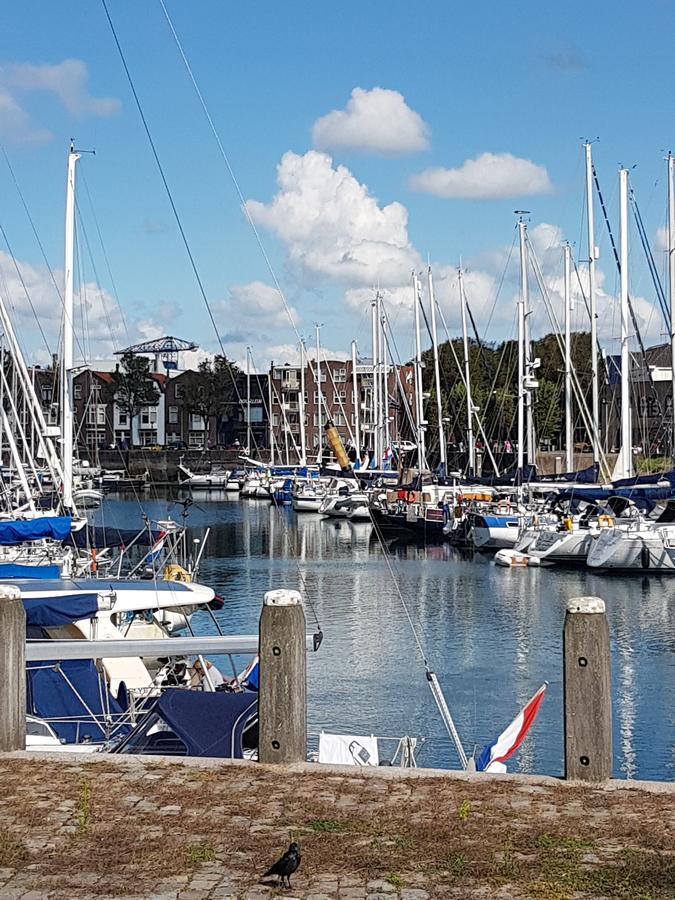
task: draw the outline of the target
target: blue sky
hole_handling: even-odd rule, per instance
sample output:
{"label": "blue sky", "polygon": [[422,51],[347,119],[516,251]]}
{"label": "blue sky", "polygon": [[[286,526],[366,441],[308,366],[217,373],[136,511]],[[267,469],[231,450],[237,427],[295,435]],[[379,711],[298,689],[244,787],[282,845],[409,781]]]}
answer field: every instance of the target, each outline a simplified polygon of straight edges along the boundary
{"label": "blue sky", "polygon": [[[409,269],[433,261],[439,301],[454,333],[458,322],[454,269],[460,258],[468,269],[467,292],[484,337],[495,340],[511,334],[517,271],[505,262],[514,237],[514,208],[531,210],[529,228],[554,299],[559,300],[562,238],[575,243],[575,256],[585,258],[582,136],[601,138],[593,153],[616,232],[618,165],[636,166],[630,177],[662,272],[664,251],[656,236],[665,219],[665,151],[672,146],[671,40],[675,16],[671,3],[652,2],[630,17],[609,3],[453,5],[434,1],[417,8],[400,2],[245,4],[164,0],[240,185],[271,261],[302,335],[311,335],[314,321],[324,322],[324,343],[332,351],[348,351],[352,337],[369,350],[369,298],[378,282],[384,291],[402,355],[411,353]],[[0,136],[57,280],[62,276],[63,201],[68,138],[97,152],[78,163],[79,228],[83,345],[90,356],[102,356],[129,340],[169,333],[195,340],[212,352],[218,345],[168,203],[100,2],[28,2],[6,9],[0,40]],[[172,38],[159,0],[109,0],[109,8],[228,354],[239,360],[250,343],[258,364],[292,357],[295,337]],[[0,160],[3,227],[48,340],[41,339],[4,239],[0,245],[0,288],[14,309],[27,353],[37,359],[55,348],[60,304],[3,156]],[[598,220],[601,331],[606,348],[612,349],[619,326],[614,297],[617,281],[604,228]],[[653,294],[634,233],[630,289],[649,339],[658,341],[664,329],[652,307]],[[541,304],[533,294],[535,333],[551,330]],[[466,162],[477,161],[480,199],[472,199]],[[427,192],[420,191],[420,173],[447,169],[426,178]],[[98,242],[97,222],[113,280]],[[276,180],[282,158],[285,189]]]}

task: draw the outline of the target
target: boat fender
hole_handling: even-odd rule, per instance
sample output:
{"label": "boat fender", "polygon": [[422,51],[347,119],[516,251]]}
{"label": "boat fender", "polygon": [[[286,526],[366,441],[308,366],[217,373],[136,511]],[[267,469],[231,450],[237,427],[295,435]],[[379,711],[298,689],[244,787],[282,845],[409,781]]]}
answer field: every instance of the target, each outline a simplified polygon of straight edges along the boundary
{"label": "boat fender", "polygon": [[416,501],[416,496],[414,491],[408,491],[406,496],[406,500],[408,503],[412,503]]}
{"label": "boat fender", "polygon": [[599,516],[598,520],[598,524],[600,528],[611,528],[613,525],[613,518],[608,515],[604,514]]}
{"label": "boat fender", "polygon": [[167,565],[163,572],[163,581],[171,581],[187,583],[191,582],[191,576],[182,566],[173,564],[175,565]]}
{"label": "boat fender", "polygon": [[641,564],[643,569],[649,568],[651,559],[650,550],[644,543],[641,550]]}
{"label": "boat fender", "polygon": [[499,501],[497,505],[497,512],[504,514],[508,514],[510,510],[510,505],[508,501]]}

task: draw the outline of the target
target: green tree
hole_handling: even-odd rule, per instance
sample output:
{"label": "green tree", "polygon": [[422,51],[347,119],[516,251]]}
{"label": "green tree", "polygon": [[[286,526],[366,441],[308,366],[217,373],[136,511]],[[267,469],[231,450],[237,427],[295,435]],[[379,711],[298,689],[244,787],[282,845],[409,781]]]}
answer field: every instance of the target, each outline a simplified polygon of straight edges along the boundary
{"label": "green tree", "polygon": [[563,413],[561,405],[561,389],[559,384],[540,377],[538,387],[534,395],[534,413],[535,429],[538,442],[556,439],[559,435],[561,427]]}
{"label": "green tree", "polygon": [[150,376],[150,362],[147,357],[135,355],[132,351],[126,351],[121,357],[120,361],[115,370],[111,375],[112,379],[110,390],[111,397],[115,402],[119,410],[127,414],[131,430],[133,426],[133,420],[140,412],[143,407],[158,405],[160,394],[156,383]]}
{"label": "green tree", "polygon": [[205,360],[200,363],[193,379],[185,387],[185,407],[191,414],[200,416],[208,426],[209,421],[213,419],[217,436],[220,432],[222,422],[225,417],[240,400],[237,385],[237,379],[240,374],[239,368],[222,355],[217,355],[211,360]]}

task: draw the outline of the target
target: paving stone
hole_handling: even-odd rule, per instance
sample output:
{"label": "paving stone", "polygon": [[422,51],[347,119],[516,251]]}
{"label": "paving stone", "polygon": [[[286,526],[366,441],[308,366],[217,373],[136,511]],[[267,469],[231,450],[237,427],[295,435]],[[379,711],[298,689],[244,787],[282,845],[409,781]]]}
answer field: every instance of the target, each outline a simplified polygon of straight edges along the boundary
{"label": "paving stone", "polygon": [[383,879],[377,879],[367,882],[366,886],[368,893],[396,893],[396,888],[391,883]]}
{"label": "paving stone", "polygon": [[405,888],[401,890],[400,896],[401,900],[428,900],[429,896],[428,892],[421,889]]}

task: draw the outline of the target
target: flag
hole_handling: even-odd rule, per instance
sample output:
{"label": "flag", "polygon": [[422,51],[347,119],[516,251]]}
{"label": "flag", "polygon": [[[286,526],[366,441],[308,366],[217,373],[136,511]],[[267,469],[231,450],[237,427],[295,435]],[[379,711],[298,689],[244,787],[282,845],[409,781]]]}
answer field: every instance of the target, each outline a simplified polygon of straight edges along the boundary
{"label": "flag", "polygon": [[162,531],[157,539],[152,546],[144,561],[146,564],[150,564],[156,561],[161,554],[162,553],[167,535],[167,532]]}
{"label": "flag", "polygon": [[507,728],[500,735],[496,740],[486,745],[476,761],[476,770],[488,772],[503,772],[507,769],[503,764],[515,751],[523,741],[535,718],[542,702],[547,686],[546,681],[532,697]]}

